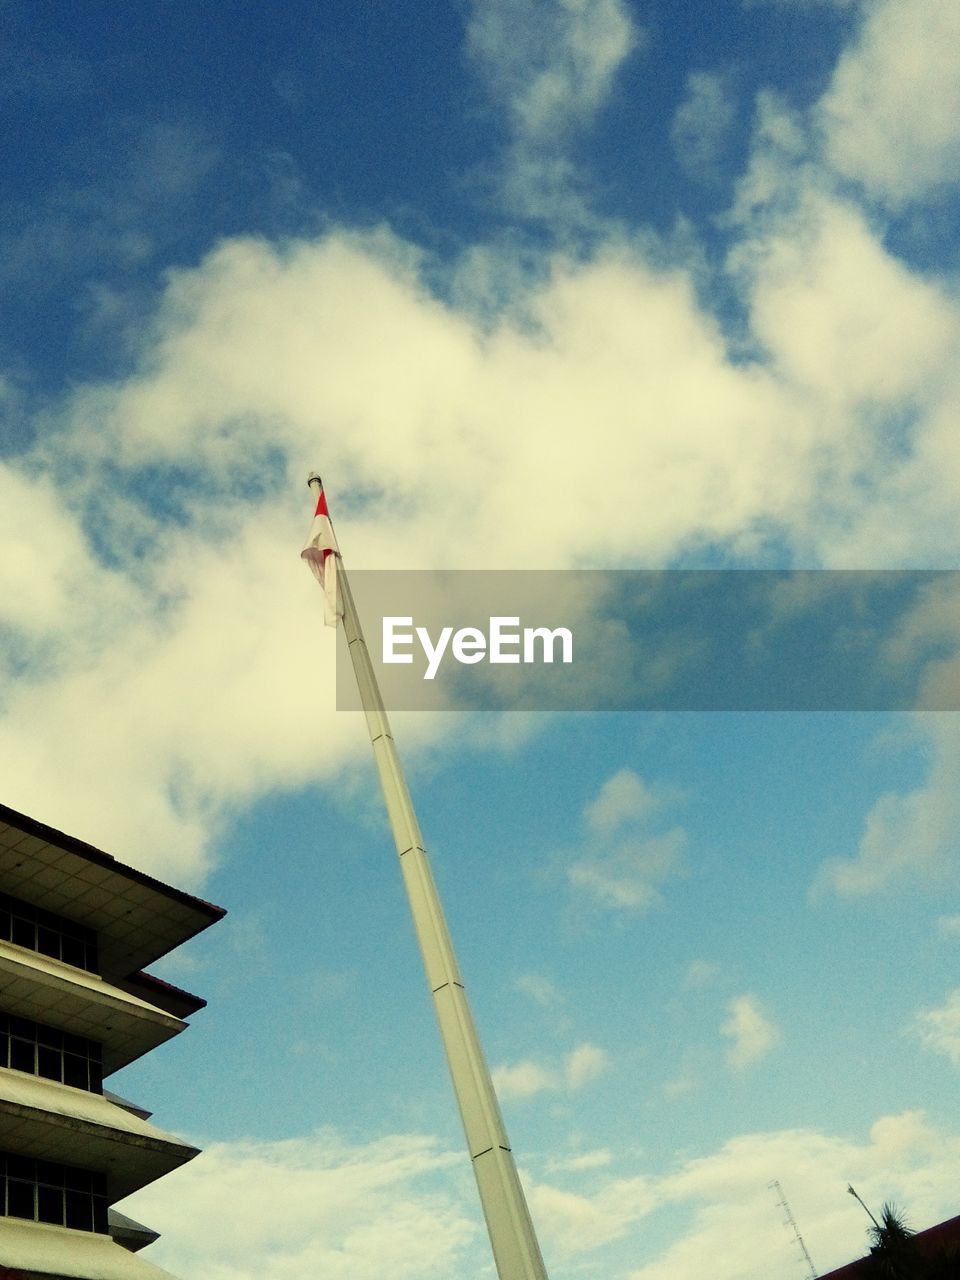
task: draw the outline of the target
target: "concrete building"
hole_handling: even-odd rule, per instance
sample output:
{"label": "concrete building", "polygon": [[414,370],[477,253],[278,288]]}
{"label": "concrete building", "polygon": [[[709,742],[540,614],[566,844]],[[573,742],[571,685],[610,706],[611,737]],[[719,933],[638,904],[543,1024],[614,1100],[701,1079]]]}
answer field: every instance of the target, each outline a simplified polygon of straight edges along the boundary
{"label": "concrete building", "polygon": [[151,1123],[149,1112],[103,1088],[104,1079],[183,1030],[204,1001],[144,972],[146,967],[223,916],[222,909],[153,879],[91,846],[0,805],[0,1280],[158,1280],[169,1275],[138,1254],[158,1236],[111,1207],[119,1200],[195,1157],[197,1150]]}

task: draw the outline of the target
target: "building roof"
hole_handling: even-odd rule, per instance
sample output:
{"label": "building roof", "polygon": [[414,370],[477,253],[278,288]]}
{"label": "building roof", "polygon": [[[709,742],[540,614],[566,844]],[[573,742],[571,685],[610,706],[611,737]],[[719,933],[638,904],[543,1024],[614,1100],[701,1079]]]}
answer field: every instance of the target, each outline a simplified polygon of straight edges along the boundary
{"label": "building roof", "polygon": [[95,1040],[101,1045],[104,1074],[109,1075],[182,1031],[185,1025],[181,1019],[152,1003],[95,975],[0,939],[0,984],[3,990],[3,1012],[41,1021],[48,1025]]}
{"label": "building roof", "polygon": [[45,1224],[12,1218],[0,1218],[0,1266],[11,1269],[15,1274],[75,1278],[86,1280],[174,1280],[170,1273],[142,1259],[106,1235],[63,1228],[52,1230]]}
{"label": "building roof", "polygon": [[166,884],[83,841],[52,828],[0,804],[0,881],[8,893],[97,930],[102,974],[114,980],[128,977],[222,918],[226,910]]}
{"label": "building roof", "polygon": [[184,1019],[207,1006],[207,1001],[201,997],[176,986],[152,974],[140,971],[117,981],[117,987],[180,1019]]}
{"label": "building roof", "polygon": [[[920,1255],[924,1257],[935,1257],[949,1247],[960,1248],[960,1214],[917,1233],[914,1238]],[[821,1276],[818,1280],[866,1280],[870,1273],[870,1256],[867,1255]]]}
{"label": "building roof", "polygon": [[159,1239],[159,1233],[113,1208],[109,1208],[108,1213],[109,1235],[131,1252],[137,1252]]}
{"label": "building roof", "polygon": [[109,1203],[119,1200],[197,1156],[198,1150],[105,1096],[8,1069],[0,1073],[0,1146],[9,1152],[93,1170],[105,1174]]}

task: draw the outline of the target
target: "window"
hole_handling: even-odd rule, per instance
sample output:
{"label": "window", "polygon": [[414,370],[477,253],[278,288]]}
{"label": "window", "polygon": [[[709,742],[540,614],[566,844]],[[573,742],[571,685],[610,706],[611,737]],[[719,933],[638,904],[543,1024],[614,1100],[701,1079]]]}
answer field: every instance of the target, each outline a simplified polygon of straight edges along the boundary
{"label": "window", "polygon": [[54,1029],[21,1017],[0,1013],[0,1066],[34,1074],[92,1092],[102,1092],[102,1048],[96,1041]]}
{"label": "window", "polygon": [[18,945],[95,973],[99,972],[96,934],[93,929],[4,894],[0,893],[0,938]]}
{"label": "window", "polygon": [[0,1210],[3,1216],[14,1217],[107,1234],[107,1211],[106,1180],[102,1174],[52,1162],[0,1152]]}

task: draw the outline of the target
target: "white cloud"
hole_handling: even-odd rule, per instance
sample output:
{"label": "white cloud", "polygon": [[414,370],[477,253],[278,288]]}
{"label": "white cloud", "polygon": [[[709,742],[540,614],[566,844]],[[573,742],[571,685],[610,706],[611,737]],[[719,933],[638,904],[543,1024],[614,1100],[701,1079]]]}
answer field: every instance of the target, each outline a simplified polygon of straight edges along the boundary
{"label": "white cloud", "polygon": [[129,606],[132,598],[121,577],[100,568],[63,495],[50,477],[26,474],[14,466],[0,463],[0,545],[4,549],[0,564],[0,624],[19,633],[22,641],[31,645],[44,639],[70,645],[75,631],[95,627],[99,610]]}
{"label": "white cloud", "polygon": [[[937,479],[960,458],[960,444],[946,426],[960,406],[960,387],[955,373],[960,342],[960,310],[951,291],[907,265],[885,245],[884,232],[850,197],[838,195],[833,180],[817,161],[806,120],[766,93],[759,98],[757,129],[750,166],[740,186],[731,225],[741,228],[727,264],[750,311],[750,331],[763,352],[763,366],[807,405],[808,414],[791,441],[806,482],[819,475],[821,488],[815,516],[792,527],[798,561],[835,567],[944,566],[955,563],[957,548],[945,549],[941,530],[957,525],[960,504]],[[908,534],[903,526],[904,511],[921,511]]]}
{"label": "white cloud", "polygon": [[910,1206],[912,1221],[931,1225],[954,1212],[949,1169],[960,1150],[960,1136],[936,1131],[919,1111],[883,1118],[872,1127],[867,1144],[804,1130],[746,1135],[731,1140],[715,1153],[691,1160],[656,1184],[657,1201],[686,1203],[693,1212],[692,1221],[656,1259],[629,1272],[629,1280],[701,1280],[706,1274],[717,1280],[768,1280],[771,1275],[790,1275],[796,1268],[795,1240],[783,1223],[768,1183],[780,1177],[808,1247],[821,1273],[851,1260],[865,1251],[866,1239],[858,1208],[842,1192],[851,1179],[870,1202],[892,1198]]}
{"label": "white cloud", "polygon": [[663,1083],[663,1092],[666,1098],[673,1099],[682,1098],[701,1089],[703,1082],[702,1072],[698,1069],[696,1059],[700,1056],[689,1052],[683,1053],[679,1069],[676,1074]]}
{"label": "white cloud", "polygon": [[960,915],[940,916],[937,921],[937,928],[939,933],[947,937],[960,936]]}
{"label": "white cloud", "polygon": [[606,1148],[599,1148],[570,1156],[553,1158],[547,1162],[547,1169],[552,1172],[559,1171],[565,1171],[576,1172],[606,1167],[611,1163],[612,1157],[611,1152]]}
{"label": "white cloud", "polygon": [[896,672],[917,672],[917,705],[927,711],[957,708],[960,704],[960,577],[952,573],[933,576],[922,584],[912,608],[900,618],[898,624],[886,638],[881,652],[884,660]]}
{"label": "white cloud", "polygon": [[[712,1152],[686,1157],[670,1168],[604,1178],[594,1169],[577,1172],[552,1166],[555,1181],[530,1180],[529,1200],[553,1274],[606,1274],[633,1280],[767,1280],[774,1275],[791,1275],[796,1266],[795,1240],[785,1227],[769,1182],[781,1179],[812,1256],[822,1273],[860,1255],[867,1246],[862,1215],[844,1191],[852,1179],[870,1203],[892,1198],[910,1208],[911,1220],[919,1226],[931,1225],[952,1214],[955,1207],[955,1165],[960,1153],[960,1134],[936,1128],[922,1112],[911,1111],[879,1118],[864,1141],[802,1129],[753,1133],[734,1137]],[[665,1214],[671,1229],[662,1231]]]}
{"label": "white cloud", "polygon": [[[887,661],[895,665],[911,665],[932,648],[940,651],[948,645],[954,659],[960,647],[960,587],[954,575],[937,575],[922,583],[913,608],[902,616],[897,627],[885,643],[884,654]],[[932,709],[934,703],[928,698],[925,704]]]}
{"label": "white cloud", "polygon": [[[303,474],[318,462],[328,475],[349,562],[478,565],[658,564],[714,541],[745,557],[779,545],[832,564],[899,563],[958,552],[957,307],[949,294],[896,258],[879,227],[833,190],[803,120],[768,104],[742,198],[733,279],[748,307],[755,354],[736,353],[698,296],[692,265],[656,266],[642,243],[610,236],[593,258],[554,256],[533,277],[509,260],[510,298],[483,317],[430,295],[413,249],[390,235],[333,234],[280,247],[252,239],[227,241],[195,270],[174,273],[130,379],[76,392],[51,449],[30,459],[34,472],[0,471],[5,527],[0,604],[31,662],[7,688],[0,747],[9,800],[181,883],[198,882],[223,814],[265,791],[333,776],[367,746],[330,714],[330,652],[322,652],[318,597],[295,557],[308,521]],[[352,1148],[327,1137],[288,1143],[219,1143],[188,1169],[145,1190],[130,1209],[169,1231],[158,1253],[174,1270],[218,1280],[382,1275],[385,1256],[398,1277],[462,1275],[473,1221],[426,1180],[456,1158],[415,1137]],[[843,1262],[863,1245],[860,1223],[846,1217],[842,1187],[851,1176],[871,1200],[902,1198],[920,1223],[952,1213],[959,1142],[911,1113],[877,1123],[867,1144],[802,1131],[741,1137],[666,1174],[610,1179],[595,1193],[537,1184],[531,1200],[558,1257],[575,1258],[628,1235],[658,1204],[683,1205],[693,1219],[636,1280],[758,1280],[790,1272],[794,1259],[764,1187],[789,1170],[789,1190],[818,1263]],[[873,5],[817,116],[830,164],[894,206],[928,193],[957,167],[955,7],[908,0]],[[475,7],[470,39],[513,123],[517,180],[559,198],[573,182],[562,137],[594,121],[638,35],[622,2],[572,0],[543,6],[507,0]],[[609,781],[583,818],[592,846],[571,867],[571,881],[605,903],[643,909],[683,864],[683,830],[656,830],[665,797],[628,770]],[[833,865],[833,888],[858,892],[943,865],[958,824],[951,805],[959,757],[945,729],[925,787],[883,800],[871,816],[857,860]],[[604,1051],[584,1044],[547,1067],[531,1060],[498,1069],[505,1097],[582,1087],[606,1067]],[[744,1068],[773,1047],[777,1033],[750,995],[729,1006],[730,1064]],[[957,992],[915,1024],[928,1046],[954,1057]],[[40,476],[56,452],[77,478],[61,497]],[[603,519],[585,526],[556,495],[570,493]],[[423,722],[404,741],[413,747],[441,731]],[[166,504],[178,509],[176,533],[155,515]]]}
{"label": "white cloud", "polygon": [[660,886],[683,872],[683,854],[686,844],[686,833],[679,827],[660,829],[659,813],[671,798],[662,788],[651,787],[632,770],[623,769],[606,781],[596,798],[584,808],[585,840],[578,853],[567,860],[566,875],[571,886],[607,908],[644,911],[660,902]]}
{"label": "white cloud", "polygon": [[552,1008],[562,1003],[562,997],[556,986],[549,978],[537,973],[526,973],[517,978],[514,985],[517,989],[543,1008]]}
{"label": "white cloud", "polygon": [[624,768],[609,778],[603,785],[597,797],[584,808],[584,820],[589,829],[599,834],[608,834],[636,821],[648,819],[663,802],[662,794],[648,784],[632,770]]}
{"label": "white cloud", "polygon": [[659,885],[681,872],[686,836],[682,830],[676,828],[663,835],[649,835],[637,840],[619,842],[614,849],[592,852],[584,859],[573,862],[567,869],[568,882],[576,889],[583,891],[602,906],[619,910],[646,911],[662,902]]}
{"label": "white cloud", "polygon": [[[384,236],[362,239],[339,234],[277,252],[258,242],[231,241],[197,270],[173,279],[140,374],[120,386],[79,395],[71,424],[72,449],[86,458],[109,457],[126,467],[187,461],[205,480],[234,494],[267,482],[272,495],[291,469],[297,484],[319,452],[333,493],[388,492],[390,501],[349,513],[351,563],[381,563],[383,545],[403,539],[405,564],[559,566],[582,554],[582,535],[552,498],[576,477],[586,508],[602,502],[607,518],[593,533],[593,556],[658,555],[684,538],[738,535],[753,519],[782,517],[793,486],[777,485],[776,450],[788,449],[793,413],[759,371],[729,365],[720,335],[700,307],[686,272],[653,270],[629,245],[614,245],[586,265],[558,256],[548,278],[532,283],[490,334],[425,293],[408,246]],[[588,458],[565,447],[577,438],[590,421],[594,446]],[[193,519],[216,519],[197,494],[190,507]],[[622,464],[634,447],[646,460],[640,473]],[[531,507],[542,513],[543,523],[520,516]]]}
{"label": "white cloud", "polygon": [[564,995],[550,979],[541,974],[531,972],[522,975],[514,981],[513,987],[541,1009],[553,1036],[565,1039],[573,1030],[573,1022],[566,1012]]}
{"label": "white cloud", "polygon": [[607,1053],[595,1045],[583,1043],[573,1049],[559,1066],[549,1067],[530,1059],[511,1065],[499,1065],[493,1069],[492,1076],[498,1095],[505,1099],[524,1099],[543,1092],[574,1092],[595,1080],[606,1071],[609,1061]]}
{"label": "white cloud", "polygon": [[701,990],[715,983],[720,975],[720,967],[717,963],[701,960],[693,960],[688,967],[683,982],[684,988],[688,990]]}
{"label": "white cloud", "polygon": [[[17,598],[14,623],[46,660],[23,669],[9,686],[0,746],[9,802],[186,883],[198,883],[223,814],[267,790],[329,777],[365,747],[358,727],[335,717],[317,734],[316,715],[332,703],[332,639],[319,628],[319,599],[296,556],[310,516],[303,476],[322,461],[350,565],[393,565],[402,546],[404,566],[551,567],[583,562],[583,533],[554,498],[576,480],[582,504],[608,513],[592,533],[590,553],[600,563],[632,555],[655,561],[688,537],[733,536],[789,499],[777,482],[769,423],[786,430],[791,416],[763,376],[732,367],[685,274],[653,270],[626,247],[584,265],[563,259],[524,295],[523,321],[506,314],[489,332],[425,292],[410,248],[388,236],[334,236],[277,250],[252,239],[227,242],[196,270],[175,274],[145,342],[138,372],[112,386],[80,387],[33,463],[75,476],[59,502],[43,483],[5,472],[11,512],[33,504],[33,520],[18,527],[38,571]],[[670,835],[638,851],[646,884],[676,862],[679,837]],[[597,893],[622,897],[623,877],[592,871]],[[407,749],[440,730],[422,718],[405,730]],[[595,445],[588,458],[576,447],[589,420]],[[635,885],[625,893],[634,905],[645,897]],[[638,472],[623,450],[645,458]]]}
{"label": "white cloud", "polygon": [[930,761],[925,783],[909,791],[884,793],[867,814],[863,834],[855,857],[829,859],[819,869],[812,888],[814,895],[828,890],[849,897],[895,888],[924,887],[938,882],[955,867],[960,847],[960,802],[955,781],[960,771],[960,728],[953,713],[924,713],[911,721]]}
{"label": "white cloud", "polygon": [[567,1087],[571,1090],[576,1090],[598,1078],[606,1070],[608,1063],[608,1054],[598,1047],[589,1043],[583,1043],[573,1050],[566,1059],[564,1069]]}
{"label": "white cloud", "polygon": [[555,230],[598,223],[587,196],[582,167],[569,156],[569,140],[588,129],[609,97],[619,68],[644,39],[623,0],[475,0],[467,32],[469,53],[486,82],[494,103],[505,113],[510,139],[499,161],[495,177],[501,201],[515,213],[545,221]]}
{"label": "white cloud", "polygon": [[[524,1174],[533,1216],[553,1275],[578,1275],[584,1267],[626,1280],[769,1280],[770,1275],[791,1273],[794,1243],[777,1210],[768,1182],[780,1177],[821,1271],[856,1257],[865,1247],[864,1223],[843,1188],[852,1180],[869,1203],[892,1198],[908,1207],[916,1226],[936,1223],[953,1212],[960,1135],[935,1126],[922,1112],[910,1111],[879,1118],[864,1141],[800,1129],[747,1134],[730,1139],[714,1151],[688,1156],[665,1168],[608,1174],[615,1153],[600,1148],[545,1162],[549,1180]],[[465,1155],[446,1151],[422,1135],[397,1135],[358,1145],[326,1131],[284,1141],[240,1140],[213,1144],[194,1162],[132,1196],[122,1208],[164,1233],[150,1251],[151,1260],[179,1274],[219,1280],[299,1280],[307,1274],[370,1280],[383,1274],[383,1257],[390,1257],[392,1275],[443,1279],[490,1265]],[[648,1220],[655,1213],[673,1215],[667,1244],[652,1246]],[[618,1244],[619,1266],[602,1251]]]}
{"label": "white cloud", "polygon": [[[67,633],[54,664],[43,664],[8,689],[0,733],[0,758],[4,759],[8,802],[179,882],[197,884],[206,868],[208,844],[226,805],[250,798],[267,788],[300,786],[317,772],[333,771],[363,746],[351,717],[329,718],[329,729],[318,735],[313,715],[304,715],[303,690],[310,689],[315,707],[333,706],[333,653],[323,653],[316,589],[301,580],[296,550],[299,524],[255,508],[247,508],[232,542],[210,542],[189,534],[162,542],[152,592],[125,579],[122,590],[85,565],[67,541],[62,570],[77,569],[70,586],[79,603],[55,623]],[[54,560],[49,575],[56,583],[59,569]]]}
{"label": "white cloud", "polygon": [[955,177],[960,161],[960,12],[956,5],[936,0],[881,0],[863,6],[863,25],[857,41],[843,53],[819,110],[827,159],[840,175],[862,181],[869,194],[896,208],[927,197]]}
{"label": "white cloud", "polygon": [[[920,786],[880,795],[867,814],[856,855],[830,858],[819,868],[812,887],[814,896],[825,891],[852,897],[885,890],[935,886],[955,872],[960,851],[960,800],[955,783],[960,767],[960,733],[954,712],[926,711],[907,720],[907,740],[926,764],[926,775]],[[918,671],[918,705],[931,708],[957,707],[960,688],[960,592],[952,574],[933,577],[881,646],[882,659],[895,671]]]}
{"label": "white cloud", "polygon": [[[303,695],[332,706],[332,646],[318,628],[319,601],[296,556],[310,517],[303,476],[322,461],[350,564],[393,564],[402,546],[404,566],[557,567],[584,562],[583,528],[555,498],[575,483],[583,509],[605,511],[590,530],[588,554],[595,563],[660,562],[687,546],[718,541],[745,555],[776,529],[825,554],[904,557],[958,528],[951,404],[937,372],[948,360],[954,313],[939,294],[882,254],[864,224],[846,210],[816,204],[811,233],[791,242],[787,223],[749,224],[756,325],[770,349],[771,368],[732,361],[683,269],[653,269],[638,251],[620,243],[583,264],[561,257],[490,328],[428,295],[411,249],[390,236],[334,235],[277,249],[253,240],[228,242],[196,270],[174,275],[133,376],[114,385],[80,388],[66,409],[60,434],[33,459],[35,473],[3,471],[6,510],[17,518],[3,560],[15,658],[34,658],[9,685],[0,745],[9,802],[187,883],[198,883],[223,814],[265,790],[328,777],[366,748],[358,731],[336,718],[318,735]],[[656,901],[658,885],[678,871],[684,842],[679,828],[644,832],[636,814],[636,832],[579,860],[572,879],[598,900],[638,910]],[[875,375],[891,395],[934,398],[901,472],[855,410]],[[860,262],[871,310],[909,317],[895,337],[834,285],[830,268],[848,251]],[[76,477],[62,496],[36,476],[55,463]],[[407,749],[444,730],[421,719],[404,731]],[[157,516],[155,496],[179,514],[173,527]],[[589,422],[592,449],[578,447]]]}
{"label": "white cloud", "polygon": [[560,1086],[560,1078],[557,1073],[531,1060],[524,1060],[511,1065],[504,1064],[494,1067],[492,1073],[493,1082],[499,1097],[506,1099],[522,1099],[534,1096],[540,1092],[557,1090]]}
{"label": "white cloud", "polygon": [[[494,567],[659,564],[715,543],[743,559],[786,545],[799,559],[836,565],[921,563],[960,555],[960,498],[951,480],[960,466],[957,303],[895,257],[878,228],[832,190],[804,122],[765,97],[750,172],[741,187],[731,276],[749,310],[753,358],[734,351],[698,295],[697,265],[609,229],[593,256],[545,254],[529,272],[521,255],[494,254],[509,296],[475,306],[476,246],[445,301],[429,291],[419,250],[384,231],[362,236],[337,229],[313,241],[226,240],[195,269],[172,273],[131,375],[113,384],[79,387],[21,470],[0,471],[6,538],[0,582],[17,682],[6,681],[0,752],[9,802],[187,883],[200,883],[217,830],[233,810],[267,791],[333,777],[366,746],[350,726],[331,718],[322,737],[304,706],[332,707],[332,651],[317,627],[318,602],[295,556],[308,522],[304,473],[322,463],[350,564],[423,566]],[[471,39],[521,132],[544,141],[543,163],[564,165],[553,124],[589,124],[638,36],[623,5],[606,0],[537,6],[505,2],[474,10]],[[635,815],[632,833],[625,826],[570,863],[570,881],[594,899],[627,910],[647,909],[682,865],[684,832]],[[913,814],[878,813],[866,846],[887,846],[899,829],[942,831],[945,811],[918,799]],[[421,719],[404,731],[407,751],[448,731]],[[604,513],[585,527],[556,496],[576,489],[582,511]],[[59,495],[43,477],[68,473],[72,484]]]}
{"label": "white cloud", "polygon": [[671,127],[671,138],[678,161],[689,177],[696,181],[711,183],[720,180],[721,164],[735,118],[735,107],[727,78],[717,72],[698,71],[688,74],[686,96],[677,109]]}
{"label": "white cloud", "polygon": [[468,32],[468,48],[489,81],[494,96],[507,107],[517,134],[531,143],[553,141],[567,129],[589,123],[608,94],[616,72],[639,38],[626,5],[620,0],[504,0],[482,0],[474,5]]}
{"label": "white cloud", "polygon": [[947,1056],[954,1065],[960,1066],[960,987],[949,993],[943,1005],[922,1011],[917,1014],[914,1023],[914,1030],[925,1047]]}
{"label": "white cloud", "polygon": [[[751,293],[753,329],[785,375],[816,395],[820,403],[831,409],[899,402],[909,397],[925,399],[932,389],[931,382],[949,371],[949,352],[956,347],[958,332],[957,308],[936,285],[916,274],[890,254],[858,208],[828,195],[808,191],[777,227],[766,230],[761,243],[762,265],[754,277]],[[872,440],[870,451],[876,461],[878,441]]]}
{"label": "white cloud", "polygon": [[650,1206],[649,1192],[645,1195],[645,1179],[638,1178],[615,1183],[592,1195],[570,1190],[546,1183],[535,1183],[528,1189],[531,1211],[541,1233],[547,1256],[564,1260],[577,1259],[625,1236],[633,1223],[640,1219]]}
{"label": "white cloud", "polygon": [[721,1028],[722,1034],[732,1042],[726,1054],[728,1063],[734,1070],[740,1071],[752,1066],[768,1054],[779,1042],[780,1032],[763,1012],[756,997],[750,993],[732,999],[727,1006],[729,1016]]}
{"label": "white cloud", "polygon": [[310,1137],[271,1142],[250,1140],[212,1144],[194,1163],[131,1197],[123,1207],[164,1234],[150,1252],[151,1259],[179,1274],[215,1280],[302,1280],[306,1276],[322,1276],[337,1280],[380,1280],[386,1258],[391,1276],[445,1280],[469,1264],[469,1247],[477,1235],[476,1224],[436,1178],[442,1172],[447,1183],[451,1169],[467,1158],[439,1150],[433,1140],[417,1135],[398,1135],[358,1146],[347,1145],[332,1132],[322,1132]]}

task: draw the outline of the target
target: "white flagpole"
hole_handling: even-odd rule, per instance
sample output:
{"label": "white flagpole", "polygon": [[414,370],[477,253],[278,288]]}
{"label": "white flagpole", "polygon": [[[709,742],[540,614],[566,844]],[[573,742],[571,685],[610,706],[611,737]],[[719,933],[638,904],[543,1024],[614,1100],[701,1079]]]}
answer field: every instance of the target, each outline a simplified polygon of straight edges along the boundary
{"label": "white flagpole", "polygon": [[[418,941],[483,1208],[499,1280],[547,1280],[547,1274],[506,1133],[490,1074],[484,1057],[416,817],[342,560],[338,568],[344,627]],[[319,493],[322,486],[320,477],[313,473],[307,483]]]}

